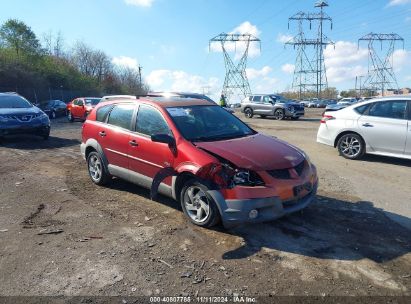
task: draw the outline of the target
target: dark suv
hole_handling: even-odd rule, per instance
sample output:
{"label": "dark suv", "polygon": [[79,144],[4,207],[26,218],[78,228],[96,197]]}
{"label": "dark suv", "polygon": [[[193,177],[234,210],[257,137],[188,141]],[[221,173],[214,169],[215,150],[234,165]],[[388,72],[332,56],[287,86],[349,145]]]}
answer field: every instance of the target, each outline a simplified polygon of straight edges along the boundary
{"label": "dark suv", "polygon": [[264,118],[267,116],[274,116],[275,119],[280,120],[286,118],[290,118],[296,120],[303,116],[305,112],[303,105],[287,99],[279,95],[269,94],[255,94],[257,95],[252,95],[244,99],[241,104],[241,112],[244,113],[247,118],[251,118],[255,115],[260,115],[260,117]]}
{"label": "dark suv", "polygon": [[7,135],[22,134],[33,134],[41,136],[45,139],[48,139],[50,131],[50,121],[48,115],[37,107],[32,105],[30,102],[23,97],[15,93],[0,93],[0,138]]}

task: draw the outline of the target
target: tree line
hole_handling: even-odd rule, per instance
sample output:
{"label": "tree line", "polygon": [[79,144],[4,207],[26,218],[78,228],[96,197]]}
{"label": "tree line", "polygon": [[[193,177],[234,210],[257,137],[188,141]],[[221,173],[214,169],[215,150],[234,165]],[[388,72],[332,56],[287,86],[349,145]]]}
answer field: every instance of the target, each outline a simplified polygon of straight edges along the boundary
{"label": "tree line", "polygon": [[46,99],[53,99],[53,92],[59,92],[57,99],[66,99],[65,101],[77,96],[100,96],[108,94],[124,94],[137,95],[147,93],[148,86],[141,82],[141,76],[138,70],[127,67],[117,66],[112,63],[112,58],[103,51],[94,48],[80,41],[69,47],[65,45],[63,36],[60,32],[56,33],[50,32],[45,34],[39,39],[30,27],[23,22],[15,19],[9,19],[0,26],[0,91],[17,91],[31,100],[40,101]]}

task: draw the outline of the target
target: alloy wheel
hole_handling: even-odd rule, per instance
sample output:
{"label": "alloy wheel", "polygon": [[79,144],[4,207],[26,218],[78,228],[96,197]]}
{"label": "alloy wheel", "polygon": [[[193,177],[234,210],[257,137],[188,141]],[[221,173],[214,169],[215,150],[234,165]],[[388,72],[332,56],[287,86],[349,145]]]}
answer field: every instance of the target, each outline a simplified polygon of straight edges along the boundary
{"label": "alloy wheel", "polygon": [[195,222],[200,223],[204,222],[208,219],[210,212],[210,205],[207,197],[204,191],[200,187],[193,185],[188,188],[184,196],[184,205],[188,215]]}
{"label": "alloy wheel", "polygon": [[275,111],[275,116],[274,114],[275,119],[280,120],[282,120],[284,118],[284,114],[282,110],[279,110]]}
{"label": "alloy wheel", "polygon": [[102,165],[100,160],[96,155],[92,155],[89,160],[89,172],[92,179],[97,182],[99,181],[102,175]]}
{"label": "alloy wheel", "polygon": [[354,158],[360,154],[361,150],[361,144],[359,140],[356,137],[352,136],[347,136],[341,141],[340,145],[340,149],[341,153],[342,153],[350,158]]}

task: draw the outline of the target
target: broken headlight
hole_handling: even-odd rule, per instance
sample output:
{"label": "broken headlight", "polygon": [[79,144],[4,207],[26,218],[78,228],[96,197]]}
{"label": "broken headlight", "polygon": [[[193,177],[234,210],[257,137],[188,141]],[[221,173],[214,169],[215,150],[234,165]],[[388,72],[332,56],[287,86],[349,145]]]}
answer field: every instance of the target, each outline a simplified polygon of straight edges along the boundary
{"label": "broken headlight", "polygon": [[229,183],[229,187],[232,188],[238,185],[245,186],[257,186],[264,185],[264,181],[261,178],[256,172],[249,170],[240,169],[236,169],[235,171],[234,169],[234,174],[231,178],[231,183]]}

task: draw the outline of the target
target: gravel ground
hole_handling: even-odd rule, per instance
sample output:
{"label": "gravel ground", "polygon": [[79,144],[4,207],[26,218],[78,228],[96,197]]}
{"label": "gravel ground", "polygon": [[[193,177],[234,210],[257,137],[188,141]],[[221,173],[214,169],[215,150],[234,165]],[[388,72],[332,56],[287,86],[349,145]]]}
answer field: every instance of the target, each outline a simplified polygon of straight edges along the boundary
{"label": "gravel ground", "polygon": [[244,226],[229,231],[219,227],[209,230],[193,226],[185,219],[178,203],[161,196],[155,201],[149,200],[149,191],[117,179],[108,187],[97,187],[89,180],[85,164],[79,152],[81,123],[70,124],[63,119],[53,121],[50,141],[28,137],[7,139],[0,146],[0,296],[32,295],[56,295],[79,296],[106,295],[116,296],[159,295],[219,295],[271,295],[328,296],[411,295],[411,161],[369,156],[360,161],[349,161],[339,157],[336,149],[315,143],[321,110],[308,109],[306,118],[296,121],[253,118],[244,120],[258,131],[284,139],[306,151],[318,168],[320,187],[316,201],[304,211],[270,223]]}

